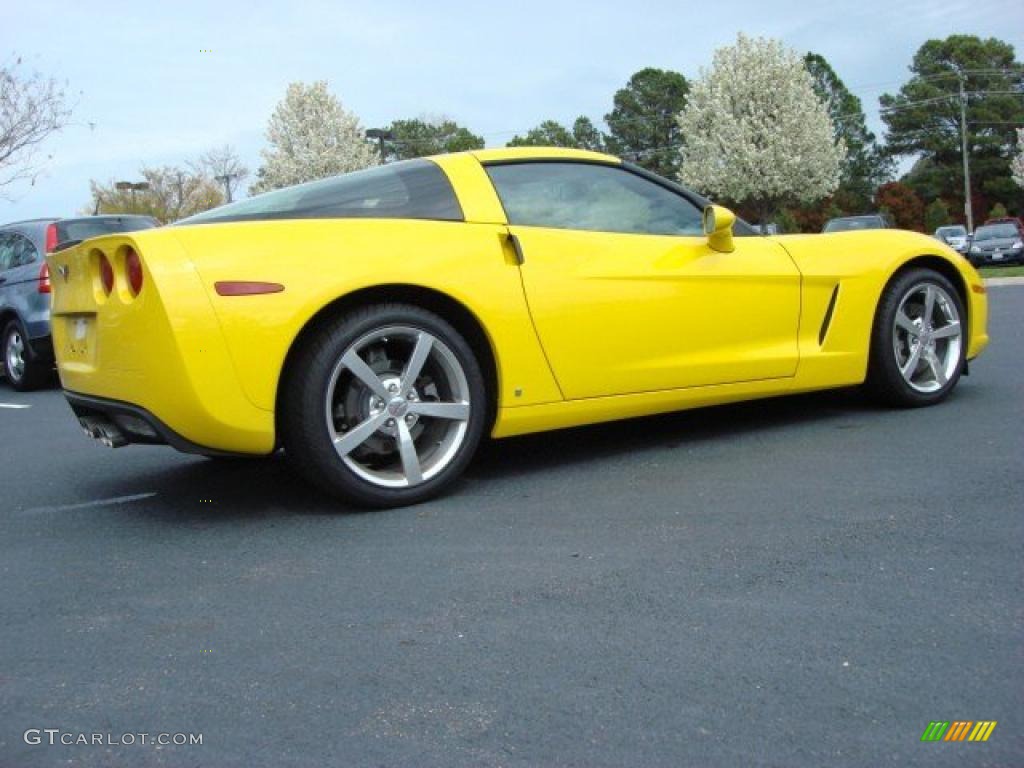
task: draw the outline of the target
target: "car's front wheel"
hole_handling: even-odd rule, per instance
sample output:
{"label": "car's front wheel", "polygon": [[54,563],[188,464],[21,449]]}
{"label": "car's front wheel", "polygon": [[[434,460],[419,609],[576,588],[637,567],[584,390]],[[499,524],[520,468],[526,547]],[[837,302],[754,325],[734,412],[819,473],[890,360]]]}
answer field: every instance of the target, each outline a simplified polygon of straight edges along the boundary
{"label": "car's front wheel", "polygon": [[45,364],[33,358],[31,350],[19,324],[15,321],[11,321],[4,329],[2,338],[3,364],[4,373],[10,385],[18,391],[27,391],[35,389],[43,385],[47,379],[48,368]]}
{"label": "car's front wheel", "polygon": [[907,406],[931,405],[944,399],[954,388],[963,370],[966,351],[966,314],[959,293],[945,276],[928,269],[912,269],[896,277],[886,289],[877,308],[872,337],[867,386],[876,397],[889,404]]}
{"label": "car's front wheel", "polygon": [[330,492],[362,506],[386,507],[417,503],[440,493],[460,476],[478,447],[487,417],[487,393],[481,369],[468,343],[447,321],[433,313],[411,305],[387,304],[363,308],[324,324],[302,343],[285,374],[279,401],[279,423],[284,450],[301,473]]}

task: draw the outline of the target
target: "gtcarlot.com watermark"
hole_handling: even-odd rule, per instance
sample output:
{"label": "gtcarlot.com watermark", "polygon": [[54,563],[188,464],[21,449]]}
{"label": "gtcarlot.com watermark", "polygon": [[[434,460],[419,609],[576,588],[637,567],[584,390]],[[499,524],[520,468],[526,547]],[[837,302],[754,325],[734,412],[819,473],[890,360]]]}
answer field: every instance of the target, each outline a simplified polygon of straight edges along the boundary
{"label": "gtcarlot.com watermark", "polygon": [[27,745],[102,746],[193,746],[203,744],[203,733],[151,733],[145,732],[116,734],[111,732],[103,733],[68,732],[57,728],[31,728],[24,731],[23,740]]}

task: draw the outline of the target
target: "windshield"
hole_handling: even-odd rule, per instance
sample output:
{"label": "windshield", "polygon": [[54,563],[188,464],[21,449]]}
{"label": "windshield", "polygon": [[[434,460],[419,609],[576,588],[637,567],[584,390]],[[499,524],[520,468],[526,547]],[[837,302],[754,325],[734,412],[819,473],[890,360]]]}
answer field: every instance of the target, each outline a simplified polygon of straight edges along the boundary
{"label": "windshield", "polygon": [[858,217],[834,219],[825,224],[824,233],[857,230],[883,228],[883,224],[879,217],[873,216]]}
{"label": "windshield", "polygon": [[944,237],[966,237],[966,230],[964,227],[951,226],[947,227],[942,227],[937,230],[937,235]]}
{"label": "windshield", "polygon": [[177,226],[218,222],[315,218],[405,218],[462,221],[463,214],[450,183],[441,168],[429,160],[415,159],[372,168],[277,190],[210,210],[179,221]]}
{"label": "windshield", "polygon": [[1017,228],[1012,224],[998,224],[979,227],[976,231],[974,237],[975,241],[993,239],[1014,238],[1019,236]]}

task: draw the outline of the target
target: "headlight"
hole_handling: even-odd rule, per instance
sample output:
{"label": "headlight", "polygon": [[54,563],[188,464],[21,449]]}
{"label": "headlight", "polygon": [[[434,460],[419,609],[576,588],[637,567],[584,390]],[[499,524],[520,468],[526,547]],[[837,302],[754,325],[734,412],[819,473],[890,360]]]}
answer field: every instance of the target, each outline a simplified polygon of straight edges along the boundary
{"label": "headlight", "polygon": [[1014,249],[1024,248],[1024,242],[1020,239],[1017,240],[1012,243],[1011,248]]}
{"label": "headlight", "polygon": [[981,252],[981,248],[977,245],[973,245],[970,250],[973,253],[979,253]]}

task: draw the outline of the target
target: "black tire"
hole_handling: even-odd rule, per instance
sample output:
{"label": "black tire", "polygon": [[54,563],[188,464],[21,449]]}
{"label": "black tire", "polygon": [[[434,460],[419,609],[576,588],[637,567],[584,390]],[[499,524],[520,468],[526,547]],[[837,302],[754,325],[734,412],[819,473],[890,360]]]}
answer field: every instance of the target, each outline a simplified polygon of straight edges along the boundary
{"label": "black tire", "polygon": [[[950,281],[940,273],[924,268],[913,268],[897,275],[884,290],[876,310],[872,332],[868,371],[865,388],[874,399],[884,404],[899,407],[921,407],[937,404],[946,398],[957,384],[965,364],[968,318],[959,293]],[[923,285],[931,285],[942,289],[955,308],[960,325],[960,346],[954,369],[945,382],[933,391],[923,392],[910,385],[901,373],[894,347],[894,326],[900,304],[908,293]]]}
{"label": "black tire", "polygon": [[[17,321],[12,320],[5,326],[0,344],[0,351],[2,355],[4,375],[11,387],[18,391],[29,391],[37,389],[46,384],[50,379],[52,366],[34,357],[26,336]],[[20,356],[23,362],[23,368],[19,371],[12,367],[9,358],[9,349],[20,341],[22,351]]]}
{"label": "black tire", "polygon": [[[485,428],[489,411],[485,381],[476,357],[466,340],[442,317],[414,305],[388,303],[364,307],[327,321],[301,342],[284,373],[278,401],[278,425],[282,445],[288,458],[300,474],[332,495],[361,507],[386,508],[415,504],[441,494],[459,478],[473,457]],[[412,328],[430,334],[452,353],[461,367],[468,390],[469,413],[460,445],[436,474],[416,484],[403,487],[383,487],[357,474],[335,450],[325,408],[332,377],[341,358],[352,345],[376,331],[393,326]]]}

